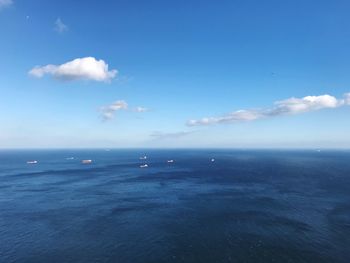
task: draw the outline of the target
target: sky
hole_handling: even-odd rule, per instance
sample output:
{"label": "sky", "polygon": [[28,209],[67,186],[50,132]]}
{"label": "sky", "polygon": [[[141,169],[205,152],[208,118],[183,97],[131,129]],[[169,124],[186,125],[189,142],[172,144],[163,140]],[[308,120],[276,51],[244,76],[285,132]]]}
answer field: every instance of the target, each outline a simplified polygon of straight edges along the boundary
{"label": "sky", "polygon": [[350,28],[350,1],[273,0],[169,1],[154,0],[91,1],[0,0],[0,148],[208,148],[350,148]]}

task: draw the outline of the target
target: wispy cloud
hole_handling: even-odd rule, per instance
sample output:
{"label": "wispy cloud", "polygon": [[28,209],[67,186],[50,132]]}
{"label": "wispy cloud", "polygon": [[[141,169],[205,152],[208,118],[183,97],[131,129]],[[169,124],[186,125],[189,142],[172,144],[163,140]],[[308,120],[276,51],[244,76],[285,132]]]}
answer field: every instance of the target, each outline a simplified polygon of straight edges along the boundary
{"label": "wispy cloud", "polygon": [[344,93],[344,100],[343,98],[344,102],[342,102],[346,105],[350,105],[350,93],[346,93],[345,95]]}
{"label": "wispy cloud", "polygon": [[[123,100],[119,100],[112,103],[112,104],[101,107],[100,112],[101,112],[101,116],[104,121],[106,121],[114,119],[115,116],[117,111],[128,111],[129,109],[129,106],[127,102]],[[139,112],[146,112],[148,109],[144,107],[139,107],[141,106],[135,108],[131,108],[130,111]]]}
{"label": "wispy cloud", "polygon": [[141,112],[139,113],[144,112],[150,111],[148,110],[150,109],[143,107],[139,106],[135,108],[134,107],[133,111],[137,112]]}
{"label": "wispy cloud", "polygon": [[170,133],[160,132],[159,131],[151,134],[150,136],[156,139],[167,139],[180,138],[188,135],[194,132],[195,131],[186,131],[174,132]]}
{"label": "wispy cloud", "polygon": [[59,32],[60,33],[64,33],[62,32],[68,31],[68,26],[65,24],[63,22],[60,18],[57,18],[55,22],[55,26],[54,27],[55,31]]}
{"label": "wispy cloud", "polygon": [[189,120],[187,123],[188,126],[192,126],[211,125],[225,123],[234,123],[244,121],[251,121],[259,119],[268,118],[284,115],[292,115],[315,111],[328,108],[328,109],[335,108],[346,105],[350,105],[350,93],[346,93],[342,99],[338,99],[330,95],[311,96],[307,96],[302,98],[294,98],[294,97],[279,101],[275,102],[273,106],[269,108],[255,109],[239,110],[222,116],[214,117],[208,117],[196,120]]}
{"label": "wispy cloud", "polygon": [[50,64],[45,66],[37,66],[29,71],[29,75],[37,78],[41,78],[46,75],[51,75],[56,79],[69,81],[74,80],[90,80],[102,82],[108,82],[112,80],[117,74],[117,70],[109,70],[108,67],[104,60],[97,60],[93,57],[85,57],[83,58],[78,58],[60,65],[54,65]]}
{"label": "wispy cloud", "polygon": [[13,3],[13,1],[11,0],[0,0],[0,10],[1,10],[12,5]]}
{"label": "wispy cloud", "polygon": [[117,111],[126,110],[128,109],[128,105],[125,101],[121,100],[120,100],[106,106],[103,106],[101,109],[101,113],[102,119],[106,121],[114,118]]}

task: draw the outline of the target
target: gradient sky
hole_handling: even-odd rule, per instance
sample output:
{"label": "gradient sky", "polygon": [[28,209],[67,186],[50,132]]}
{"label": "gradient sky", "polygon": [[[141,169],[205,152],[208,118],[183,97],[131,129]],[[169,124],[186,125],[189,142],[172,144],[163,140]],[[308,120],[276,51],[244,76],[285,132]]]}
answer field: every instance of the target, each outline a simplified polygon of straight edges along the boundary
{"label": "gradient sky", "polygon": [[[350,106],[344,100],[344,94],[350,92],[350,1],[312,1],[304,0],[282,1],[239,0],[221,1],[129,1],[50,1],[0,0],[0,148],[103,147],[272,147],[350,148]],[[101,80],[91,79],[90,75],[79,75],[79,68],[63,72],[59,66],[73,60],[90,57],[108,64],[109,73],[116,69],[115,76]],[[302,111],[266,115],[266,111],[274,111],[278,101],[309,96],[320,96],[327,94],[337,99],[337,105],[314,104]],[[220,121],[237,110],[253,111],[261,116],[253,120]],[[40,67],[42,77],[34,76],[30,71],[36,66],[50,65],[57,65],[49,71]],[[198,125],[188,125],[189,120],[196,120]],[[203,118],[210,118],[209,124],[203,124]]]}

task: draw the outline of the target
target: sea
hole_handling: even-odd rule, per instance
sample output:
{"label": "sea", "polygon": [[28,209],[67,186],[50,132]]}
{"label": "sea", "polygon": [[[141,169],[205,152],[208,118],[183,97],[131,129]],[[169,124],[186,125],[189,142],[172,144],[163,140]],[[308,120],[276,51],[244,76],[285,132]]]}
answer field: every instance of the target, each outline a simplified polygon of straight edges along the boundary
{"label": "sea", "polygon": [[[187,262],[206,263],[233,262],[254,263],[265,262],[350,263],[350,150],[276,150],[182,149],[170,150],[140,149],[101,149],[61,150],[0,150],[0,262],[61,263],[65,262],[168,263]],[[82,164],[82,160],[93,160],[90,164]],[[26,163],[35,159],[38,163]],[[147,163],[148,167],[139,168]]]}

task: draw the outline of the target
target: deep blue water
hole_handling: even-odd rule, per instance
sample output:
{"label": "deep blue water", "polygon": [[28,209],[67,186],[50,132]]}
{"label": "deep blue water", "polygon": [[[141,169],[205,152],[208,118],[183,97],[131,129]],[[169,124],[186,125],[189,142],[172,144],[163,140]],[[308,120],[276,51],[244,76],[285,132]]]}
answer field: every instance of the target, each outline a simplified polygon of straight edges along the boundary
{"label": "deep blue water", "polygon": [[[118,262],[122,263],[155,262],[197,262],[201,263],[230,262],[318,262],[350,262],[350,151],[284,151],[216,150],[58,150],[8,151],[2,150],[0,154],[0,262]],[[141,169],[139,157],[146,153],[148,157],[149,168]],[[81,159],[93,159],[92,165],[80,164]],[[38,164],[26,164],[27,160],[38,160]],[[166,163],[166,159],[175,159],[173,164]]]}

